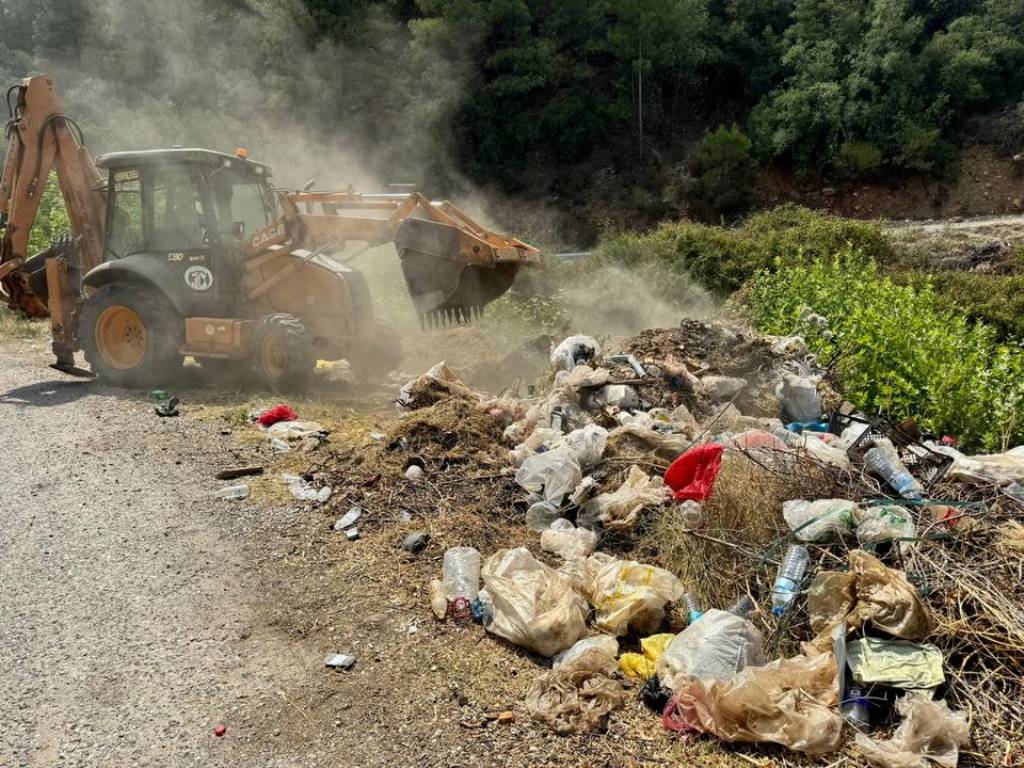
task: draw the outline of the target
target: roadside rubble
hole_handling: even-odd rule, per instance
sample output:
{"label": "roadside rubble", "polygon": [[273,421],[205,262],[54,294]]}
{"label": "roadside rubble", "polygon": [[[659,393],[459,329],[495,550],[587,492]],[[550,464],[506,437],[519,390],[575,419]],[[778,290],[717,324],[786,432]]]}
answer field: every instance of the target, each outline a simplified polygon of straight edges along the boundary
{"label": "roadside rubble", "polygon": [[[956,764],[960,749],[993,766],[1003,759],[1022,723],[1015,692],[1024,676],[1024,616],[1018,569],[1024,550],[1024,509],[1014,499],[1013,483],[1024,483],[1024,446],[996,456],[970,456],[927,435],[912,435],[846,402],[799,337],[760,337],[719,324],[683,321],[678,328],[653,329],[617,342],[575,335],[554,346],[548,380],[523,397],[478,393],[443,363],[409,382],[396,400],[402,415],[372,441],[375,458],[359,465],[364,476],[380,467],[400,500],[427,517],[457,499],[481,518],[481,526],[401,542],[406,553],[427,552],[444,561],[426,593],[437,620],[481,627],[494,646],[529,654],[538,668],[523,706],[530,717],[561,735],[600,729],[630,700],[654,705],[667,731],[733,743],[772,744],[813,755],[840,752],[883,768]],[[390,512],[365,504],[367,528]]]}

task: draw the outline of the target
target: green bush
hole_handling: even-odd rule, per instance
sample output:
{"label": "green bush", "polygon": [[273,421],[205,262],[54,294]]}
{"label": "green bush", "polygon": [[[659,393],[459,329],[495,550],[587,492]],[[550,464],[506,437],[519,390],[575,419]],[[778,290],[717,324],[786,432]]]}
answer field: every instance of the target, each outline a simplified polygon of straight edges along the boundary
{"label": "green bush", "polygon": [[882,153],[876,145],[866,141],[849,140],[843,143],[838,150],[837,164],[840,169],[853,176],[861,176],[875,170],[881,165]]}
{"label": "green bush", "polygon": [[878,224],[833,216],[792,205],[787,205],[749,217],[740,227],[725,228],[686,221],[666,224],[647,234],[615,233],[604,235],[596,251],[596,260],[631,265],[653,261],[679,271],[687,272],[705,287],[723,296],[740,288],[746,280],[760,270],[772,268],[777,259],[809,259],[832,254],[850,244],[878,261],[887,261],[893,256],[893,248]]}
{"label": "green bush", "polygon": [[[774,334],[804,333],[812,349],[826,360],[839,354],[836,373],[845,395],[865,409],[879,408],[895,419],[913,418],[922,426],[938,433],[956,434],[967,449],[999,450],[1024,440],[1024,351],[1018,343],[998,343],[994,329],[985,323],[972,323],[948,306],[927,282],[920,286],[900,285],[881,274],[875,261],[854,249],[846,248],[839,255],[806,263],[779,263],[775,272],[763,270],[752,279],[739,299],[759,329]],[[828,318],[835,337],[826,338],[817,330],[801,326],[801,318],[809,309]]]}

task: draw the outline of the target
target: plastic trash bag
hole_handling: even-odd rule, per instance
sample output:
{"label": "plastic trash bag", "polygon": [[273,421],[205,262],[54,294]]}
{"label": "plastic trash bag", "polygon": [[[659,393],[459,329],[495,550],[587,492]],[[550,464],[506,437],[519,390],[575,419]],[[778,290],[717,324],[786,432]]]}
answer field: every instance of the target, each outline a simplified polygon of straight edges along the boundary
{"label": "plastic trash bag", "polygon": [[643,638],[640,642],[642,653],[623,653],[619,659],[619,667],[621,672],[632,679],[639,681],[646,681],[656,674],[656,664],[658,660],[675,637],[673,633],[660,633]]}
{"label": "plastic trash bag", "polygon": [[866,761],[877,768],[931,768],[930,761],[946,768],[956,768],[959,756],[959,748],[969,744],[969,729],[965,712],[952,712],[944,700],[934,701],[926,694],[917,693],[907,696],[895,703],[897,711],[904,719],[896,729],[891,739],[884,741],[874,739],[862,733],[856,733],[855,741]]}
{"label": "plastic trash bag", "polygon": [[614,657],[599,650],[591,649],[572,661],[539,676],[527,692],[525,706],[534,719],[546,723],[551,730],[558,734],[583,733],[601,728],[610,712],[622,706],[626,700],[626,693],[615,675],[617,666]]}
{"label": "plastic trash bag", "polygon": [[691,679],[714,680],[728,680],[745,667],[765,664],[762,635],[750,622],[732,613],[711,608],[697,621],[679,633],[666,649],[656,665],[657,674],[662,684],[676,691]]}
{"label": "plastic trash bag", "polygon": [[481,573],[492,612],[490,620],[484,624],[487,631],[544,656],[551,656],[570,647],[586,633],[587,602],[574,590],[570,578],[535,559],[526,548],[499,550],[485,562]]}
{"label": "plastic trash bag", "polygon": [[929,616],[915,589],[900,572],[886,567],[877,558],[861,550],[854,550],[849,553],[850,572],[821,572],[816,575],[808,591],[808,608],[812,630],[817,634],[813,644],[820,649],[831,647],[831,631],[842,622],[849,628],[859,628],[867,623],[895,637],[915,641],[925,637],[932,627]]}
{"label": "plastic trash bag", "polygon": [[856,533],[858,541],[863,542],[876,543],[904,539],[913,539],[916,535],[916,529],[908,510],[897,505],[891,504],[872,506],[867,506],[855,512],[855,518],[857,522]]}
{"label": "plastic trash bag", "polygon": [[564,436],[559,430],[538,426],[520,443],[510,451],[510,458],[514,466],[519,467],[528,458],[534,455],[542,448],[549,449],[562,441]]}
{"label": "plastic trash bag", "polygon": [[615,428],[609,434],[609,440],[614,443],[625,441],[632,439],[652,448],[660,455],[669,460],[674,459],[691,446],[693,441],[684,433],[668,433],[653,428],[642,421],[631,421],[631,422]]}
{"label": "plastic trash bag", "polygon": [[607,384],[596,391],[589,397],[589,405],[591,409],[598,406],[604,406],[616,408],[620,410],[631,411],[640,407],[641,401],[639,396],[633,387],[623,384]]}
{"label": "plastic trash bag", "polygon": [[833,465],[846,472],[852,471],[852,466],[846,451],[826,443],[815,433],[805,433],[799,436],[799,441],[795,444],[799,448],[804,450],[813,458],[822,463]]}
{"label": "plastic trash bag", "polygon": [[809,542],[823,540],[836,536],[840,537],[855,527],[854,516],[857,510],[856,502],[843,499],[820,499],[815,501],[797,500],[790,500],[783,503],[783,517],[798,539]]}
{"label": "plastic trash bag", "polygon": [[517,471],[515,477],[516,482],[527,491],[543,494],[544,498],[556,504],[560,504],[565,496],[573,491],[582,480],[582,472],[575,453],[567,447],[562,446],[543,453],[536,454],[526,459]]}
{"label": "plastic trash bag", "polygon": [[934,644],[921,644],[909,641],[867,637],[863,637],[847,643],[846,648],[847,662],[855,682],[865,685],[878,683],[902,689],[931,689],[945,682],[942,651]]}
{"label": "plastic trash bag", "polygon": [[597,340],[591,336],[581,335],[574,335],[565,339],[555,347],[550,356],[551,363],[556,370],[572,371],[577,365],[589,363],[601,355],[601,347]]}
{"label": "plastic trash bag", "polygon": [[746,387],[748,383],[746,379],[726,376],[709,375],[701,378],[701,384],[704,391],[713,401],[720,402],[730,400]]}
{"label": "plastic trash bag", "polygon": [[606,530],[619,531],[632,529],[636,523],[640,512],[647,507],[661,505],[668,497],[667,492],[660,478],[649,476],[636,466],[632,466],[623,484],[613,492],[602,494],[584,504],[578,515],[577,520],[581,527],[594,528],[599,522]]}
{"label": "plastic trash bag", "polygon": [[677,577],[667,570],[633,561],[620,560],[599,553],[589,557],[585,563],[583,578],[583,592],[596,610],[595,625],[602,630],[621,637],[631,633],[651,634],[659,629],[664,619],[666,604],[680,601],[684,592],[683,586]]}
{"label": "plastic trash bag", "polygon": [[577,528],[568,520],[561,518],[552,523],[549,529],[541,533],[540,544],[543,551],[558,555],[565,560],[576,558],[584,558],[593,553],[596,548],[598,538],[596,533],[585,528]]}
{"label": "plastic trash bag", "polygon": [[579,429],[575,429],[563,437],[563,444],[575,453],[581,469],[585,471],[596,466],[601,460],[608,442],[608,430],[596,424],[589,424]]}
{"label": "plastic trash bag", "polygon": [[968,456],[951,447],[930,442],[925,444],[931,449],[953,457],[955,461],[950,466],[945,476],[946,481],[986,484],[992,483],[1001,485],[1013,482],[1024,482],[1024,446],[1019,446],[1000,454]]}
{"label": "plastic trash bag", "polygon": [[818,421],[822,418],[822,406],[815,379],[808,377],[799,376],[786,372],[776,390],[776,396],[781,400],[786,420],[804,423]]}
{"label": "plastic trash bag", "polygon": [[320,423],[309,421],[280,421],[267,428],[266,433],[269,439],[276,450],[288,451],[298,446],[305,451],[313,450],[321,444],[326,438],[328,433]]}
{"label": "plastic trash bag", "polygon": [[665,484],[672,490],[675,499],[679,501],[690,499],[697,501],[705,501],[713,489],[714,483],[721,468],[721,458],[725,447],[715,444],[703,444],[691,448],[675,460],[666,471],[664,477]]}
{"label": "plastic trash bag", "polygon": [[598,635],[581,639],[568,649],[560,652],[552,658],[552,668],[556,669],[563,665],[571,662],[589,650],[597,650],[606,655],[613,657],[618,656],[619,644],[616,637],[609,635]]}
{"label": "plastic trash bag", "polygon": [[749,667],[727,680],[693,680],[678,688],[665,710],[663,721],[671,730],[705,732],[729,742],[768,742],[780,744],[792,750],[818,754],[836,751],[841,748],[843,719],[835,710],[838,694],[836,683],[837,675],[835,659],[831,654],[823,653],[812,657],[802,656],[776,660],[766,665]]}
{"label": "plastic trash bag", "polygon": [[455,373],[442,362],[432,367],[425,373],[403,386],[395,403],[399,410],[411,411],[430,406],[437,402],[454,397],[459,397],[479,401],[481,397],[462,382]]}

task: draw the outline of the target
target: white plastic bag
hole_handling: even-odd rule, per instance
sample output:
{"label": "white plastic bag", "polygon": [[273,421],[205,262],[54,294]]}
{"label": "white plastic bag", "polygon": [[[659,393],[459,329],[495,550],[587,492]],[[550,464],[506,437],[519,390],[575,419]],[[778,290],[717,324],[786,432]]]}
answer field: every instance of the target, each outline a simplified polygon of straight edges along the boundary
{"label": "white plastic bag", "polygon": [[868,506],[857,511],[855,515],[856,523],[856,534],[858,541],[875,543],[903,539],[913,539],[916,535],[916,528],[909,512],[904,508],[894,504],[885,504],[874,506]]}
{"label": "white plastic bag", "polygon": [[704,392],[713,400],[717,402],[722,402],[730,400],[748,385],[747,379],[724,376],[710,375],[701,378],[701,382]]}
{"label": "white plastic bag", "polygon": [[578,462],[582,470],[586,471],[594,467],[600,462],[606,448],[608,439],[608,430],[596,424],[589,424],[564,435],[563,444],[573,450],[577,457]]}
{"label": "white plastic bag", "polygon": [[585,528],[577,528],[569,521],[563,518],[554,521],[548,529],[542,532],[540,542],[542,550],[555,554],[566,560],[582,557],[586,557],[593,553],[596,548],[598,538],[596,533]]}
{"label": "white plastic bag", "polygon": [[619,644],[617,638],[610,635],[597,635],[579,640],[570,648],[555,655],[552,660],[552,668],[556,669],[565,664],[569,663],[583,654],[592,650],[598,651],[614,659],[619,653]]}
{"label": "white plastic bag", "polygon": [[644,508],[661,504],[669,498],[669,492],[660,476],[650,477],[637,466],[632,466],[625,482],[614,492],[602,494],[584,504],[580,511],[577,520],[582,527],[595,528],[599,523],[605,528],[611,530],[629,530],[636,524],[639,514]]}
{"label": "white plastic bag", "polygon": [[526,548],[499,550],[485,562],[482,572],[485,589],[481,591],[481,600],[485,594],[491,607],[490,618],[484,623],[487,631],[544,656],[551,656],[570,647],[586,633],[587,603],[573,588],[570,578],[535,559]]}
{"label": "white plastic bag", "polygon": [[601,346],[594,337],[583,335],[574,335],[565,339],[555,347],[550,356],[551,362],[555,369],[570,371],[578,365],[588,363],[601,355]]}
{"label": "white plastic bag", "polygon": [[784,415],[791,421],[806,423],[820,420],[822,416],[822,407],[815,380],[810,377],[804,377],[785,373],[776,391],[776,395],[782,402]]}
{"label": "white plastic bag", "polygon": [[545,499],[555,504],[561,504],[563,498],[577,487],[582,479],[582,473],[575,452],[564,446],[531,456],[524,461],[515,475],[516,482],[526,490],[535,493],[542,493]]}
{"label": "white plastic bag", "polygon": [[709,609],[700,619],[683,630],[669,645],[656,664],[659,682],[675,691],[691,679],[710,680],[727,680],[746,667],[763,665],[765,661],[762,634],[748,621],[732,613],[717,609]]}
{"label": "white plastic bag", "polygon": [[[528,458],[536,454],[541,447],[552,448],[562,441],[563,436],[560,431],[546,427],[537,426],[527,438],[510,451],[510,457],[514,466],[518,467]],[[514,425],[507,429],[511,429]]]}
{"label": "white plastic bag", "polygon": [[650,634],[659,630],[665,614],[666,604],[680,601],[685,590],[678,578],[667,570],[633,561],[623,561],[599,553],[589,557],[585,564],[583,578],[584,592],[596,611],[595,625],[606,632],[621,636],[632,633]]}
{"label": "white plastic bag", "polygon": [[797,500],[790,500],[783,503],[783,518],[801,541],[819,541],[835,536],[841,536],[854,528],[856,524],[854,516],[857,509],[856,502],[843,499],[820,499],[815,501]]}

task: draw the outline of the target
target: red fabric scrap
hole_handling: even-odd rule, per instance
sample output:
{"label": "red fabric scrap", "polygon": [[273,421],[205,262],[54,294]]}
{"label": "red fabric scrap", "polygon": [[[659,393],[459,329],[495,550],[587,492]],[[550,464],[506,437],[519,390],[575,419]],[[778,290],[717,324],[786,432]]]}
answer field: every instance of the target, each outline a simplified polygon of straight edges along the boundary
{"label": "red fabric scrap", "polygon": [[666,471],[664,477],[665,484],[674,492],[675,499],[679,501],[689,500],[704,501],[710,495],[721,466],[721,459],[724,447],[718,444],[703,444],[691,448],[677,458]]}
{"label": "red fabric scrap", "polygon": [[266,410],[259,414],[257,420],[260,425],[265,427],[269,427],[279,422],[296,420],[298,416],[294,410],[286,404],[281,403]]}

